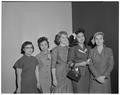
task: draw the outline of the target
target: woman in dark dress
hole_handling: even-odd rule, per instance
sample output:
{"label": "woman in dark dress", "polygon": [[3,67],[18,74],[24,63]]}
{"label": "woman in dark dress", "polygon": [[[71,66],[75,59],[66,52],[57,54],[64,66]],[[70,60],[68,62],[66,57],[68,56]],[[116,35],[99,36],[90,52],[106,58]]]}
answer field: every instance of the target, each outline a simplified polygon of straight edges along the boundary
{"label": "woman in dark dress", "polygon": [[95,41],[96,46],[92,49],[90,51],[89,57],[91,60],[89,64],[89,65],[91,72],[90,88],[90,93],[110,93],[111,91],[111,81],[110,74],[113,69],[114,61],[113,56],[112,49],[105,46],[104,43],[104,33],[102,32],[98,32],[96,33],[95,34],[93,40],[94,43]]}
{"label": "woman in dark dress", "polygon": [[78,43],[77,45],[72,47],[69,49],[68,58],[68,63],[70,66],[71,67],[75,66],[76,67],[77,67],[80,72],[81,76],[80,80],[79,81],[79,82],[72,81],[73,85],[74,94],[75,93],[89,93],[89,72],[87,64],[88,64],[88,49],[85,45],[85,40],[84,29],[79,29],[79,30],[75,32],[77,39]]}
{"label": "woman in dark dress", "polygon": [[38,64],[39,64],[36,58],[31,55],[33,53],[34,49],[33,44],[32,46],[32,42],[27,41],[25,42],[24,42],[21,48],[21,53],[24,55],[18,60],[17,60],[14,66],[14,67],[17,71],[17,85],[18,83],[17,93],[35,93],[39,92],[37,90],[37,85],[38,87],[40,86],[39,83],[39,79],[38,68]]}

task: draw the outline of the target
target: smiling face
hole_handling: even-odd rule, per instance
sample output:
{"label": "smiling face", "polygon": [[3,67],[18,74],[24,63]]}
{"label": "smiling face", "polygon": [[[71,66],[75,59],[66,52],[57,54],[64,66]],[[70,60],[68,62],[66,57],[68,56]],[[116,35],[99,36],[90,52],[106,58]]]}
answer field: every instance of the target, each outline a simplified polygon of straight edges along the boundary
{"label": "smiling face", "polygon": [[103,45],[104,42],[103,35],[96,35],[95,40],[96,45],[98,46]]}
{"label": "smiling face", "polygon": [[84,43],[85,39],[84,34],[81,32],[76,35],[77,39],[78,42],[82,44]]}
{"label": "smiling face", "polygon": [[43,41],[40,43],[40,47],[42,51],[44,51],[48,50],[48,45],[47,41]]}
{"label": "smiling face", "polygon": [[33,52],[33,47],[30,43],[29,45],[26,45],[23,50],[24,50],[25,54],[26,55],[31,56]]}
{"label": "smiling face", "polygon": [[68,45],[68,36],[64,34],[62,34],[60,38],[60,44]]}

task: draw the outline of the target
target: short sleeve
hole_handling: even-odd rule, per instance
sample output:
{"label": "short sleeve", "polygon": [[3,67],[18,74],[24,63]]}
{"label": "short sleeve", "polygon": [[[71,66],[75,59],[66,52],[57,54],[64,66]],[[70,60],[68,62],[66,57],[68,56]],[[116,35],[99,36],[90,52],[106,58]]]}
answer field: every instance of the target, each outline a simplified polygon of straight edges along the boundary
{"label": "short sleeve", "polygon": [[39,63],[36,57],[35,58],[35,64],[38,65],[39,65]]}
{"label": "short sleeve", "polygon": [[38,54],[35,56],[36,58],[40,69],[43,65],[40,59],[40,55]]}
{"label": "short sleeve", "polygon": [[56,68],[57,56],[57,48],[54,48],[51,53],[51,64],[52,66],[50,67],[55,68]]}
{"label": "short sleeve", "polygon": [[16,61],[13,67],[14,69],[18,68],[22,69],[23,67],[23,63],[21,59],[20,59]]}
{"label": "short sleeve", "polygon": [[68,62],[69,66],[74,63],[75,56],[74,47],[70,47],[68,51]]}

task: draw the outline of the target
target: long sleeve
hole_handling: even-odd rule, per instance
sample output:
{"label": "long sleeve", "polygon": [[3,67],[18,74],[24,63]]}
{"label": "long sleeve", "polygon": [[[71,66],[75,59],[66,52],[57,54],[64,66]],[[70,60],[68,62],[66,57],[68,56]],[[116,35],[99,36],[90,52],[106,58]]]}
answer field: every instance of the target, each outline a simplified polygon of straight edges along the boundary
{"label": "long sleeve", "polygon": [[94,67],[93,58],[93,53],[92,55],[93,51],[91,49],[89,53],[89,57],[91,60],[89,66],[90,70],[95,78],[101,75],[100,74],[100,73],[96,71],[96,68]]}
{"label": "long sleeve", "polygon": [[51,65],[52,68],[56,68],[57,56],[57,50],[58,49],[54,48],[51,53],[51,63],[52,67]]}
{"label": "long sleeve", "polygon": [[[57,50],[58,49],[54,48],[51,53],[51,65],[52,75],[53,81],[57,81],[56,74],[56,68],[57,56]],[[55,84],[54,83],[54,85],[55,85]]]}
{"label": "long sleeve", "polygon": [[72,48],[69,48],[68,55],[68,64],[69,66],[73,65],[74,61],[75,54],[74,51],[74,47],[70,47]]}
{"label": "long sleeve", "polygon": [[36,63],[38,62],[39,66],[39,70],[42,66],[43,68],[43,63],[41,62],[39,54],[37,54],[36,57],[37,60]]}
{"label": "long sleeve", "polygon": [[108,63],[108,67],[105,72],[104,74],[106,77],[110,75],[111,71],[112,71],[114,66],[114,62],[113,53],[111,49],[110,49],[109,53],[108,56],[109,54]]}

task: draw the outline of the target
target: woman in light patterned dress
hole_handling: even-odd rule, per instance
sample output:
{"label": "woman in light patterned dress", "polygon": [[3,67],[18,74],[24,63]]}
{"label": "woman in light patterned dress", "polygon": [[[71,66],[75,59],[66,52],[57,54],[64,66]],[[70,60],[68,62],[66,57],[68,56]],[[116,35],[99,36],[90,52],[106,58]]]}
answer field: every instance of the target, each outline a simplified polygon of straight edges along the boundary
{"label": "woman in light patterned dress", "polygon": [[40,53],[36,55],[37,60],[38,58],[39,66],[39,76],[40,88],[43,92],[44,93],[50,93],[51,81],[51,70],[50,72],[51,64],[51,57],[49,49],[48,51],[49,45],[49,43],[47,38],[46,37],[42,37],[38,39],[38,46],[40,50]]}
{"label": "woman in light patterned dress", "polygon": [[57,46],[56,47],[52,49],[51,58],[52,65],[52,69],[53,85],[56,87],[55,92],[56,93],[72,93],[73,91],[72,87],[71,80],[69,80],[66,76],[66,75],[68,71],[67,57],[68,55],[68,37],[67,32],[63,31],[62,31],[58,33],[55,38],[55,42]]}

